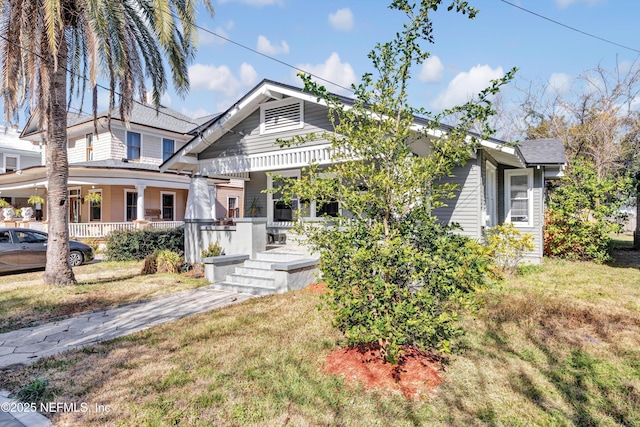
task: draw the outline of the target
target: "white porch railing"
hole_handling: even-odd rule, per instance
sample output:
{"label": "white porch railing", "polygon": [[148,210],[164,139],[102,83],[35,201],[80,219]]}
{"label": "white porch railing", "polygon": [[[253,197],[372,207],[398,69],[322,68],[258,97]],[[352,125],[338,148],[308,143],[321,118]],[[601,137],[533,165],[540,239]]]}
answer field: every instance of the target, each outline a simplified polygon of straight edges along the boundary
{"label": "white porch railing", "polygon": [[[74,238],[102,238],[114,231],[133,230],[140,227],[138,224],[131,222],[115,222],[111,223],[103,222],[96,222],[92,223],[69,223],[69,234]],[[147,223],[150,228],[165,229],[175,228],[183,225],[183,221],[160,221]]]}
{"label": "white porch railing", "polygon": [[291,149],[284,149],[263,153],[247,155],[240,155],[215,159],[201,160],[201,166],[203,173],[214,174],[228,174],[244,172],[261,171],[307,166],[312,162],[316,162],[319,164],[328,164],[332,162],[332,158],[335,153],[330,144],[322,144],[320,145],[308,146]]}

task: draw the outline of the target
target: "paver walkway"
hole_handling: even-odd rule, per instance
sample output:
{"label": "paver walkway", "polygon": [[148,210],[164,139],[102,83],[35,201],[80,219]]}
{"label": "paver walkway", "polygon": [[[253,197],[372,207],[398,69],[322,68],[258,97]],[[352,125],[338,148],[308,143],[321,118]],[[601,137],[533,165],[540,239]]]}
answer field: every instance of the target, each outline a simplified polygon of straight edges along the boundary
{"label": "paver walkway", "polygon": [[[78,314],[70,318],[41,325],[0,334],[0,370],[13,365],[29,365],[41,358],[46,357],[72,349],[123,336],[187,316],[209,311],[246,300],[255,296],[247,294],[216,290],[211,286],[199,288],[161,296],[116,307]],[[38,423],[35,418],[20,419],[21,414],[0,411],[0,427],[13,427],[43,425]],[[4,403],[7,396],[0,396],[0,403]]]}

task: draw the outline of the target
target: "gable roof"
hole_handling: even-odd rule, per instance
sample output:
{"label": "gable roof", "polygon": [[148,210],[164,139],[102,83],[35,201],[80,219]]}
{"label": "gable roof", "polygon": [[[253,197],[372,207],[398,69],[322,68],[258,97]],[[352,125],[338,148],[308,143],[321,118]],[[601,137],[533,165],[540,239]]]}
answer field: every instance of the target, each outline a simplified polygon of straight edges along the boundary
{"label": "gable roof", "polygon": [[538,139],[534,140],[529,140],[521,141],[519,147],[518,147],[528,165],[564,165],[566,162],[566,158],[564,148],[564,144],[558,139]]}
{"label": "gable roof", "polygon": [[[161,171],[177,170],[181,171],[186,170],[194,172],[198,170],[198,155],[256,110],[264,102],[271,99],[278,100],[287,97],[291,97],[315,104],[326,105],[324,101],[311,92],[305,92],[302,88],[268,79],[264,79],[223,113],[218,115],[202,126],[197,128],[193,139],[175,153],[160,166]],[[525,167],[525,162],[521,154],[516,148],[508,146],[501,140],[490,138],[479,142],[482,146],[501,158],[505,163],[515,167]],[[414,120],[415,128],[423,128],[433,123],[427,118],[416,116]],[[354,106],[355,100],[341,95],[333,94],[346,106]],[[452,127],[445,125],[440,126],[442,132],[447,132]],[[470,136],[480,137],[480,135],[470,134]]]}
{"label": "gable roof", "polygon": [[[161,106],[157,108],[152,105],[139,102],[134,102],[129,117],[129,122],[135,124],[182,134],[190,134],[204,123],[211,120],[211,115],[200,119],[194,119],[167,107]],[[67,128],[93,122],[93,114],[67,112]],[[30,118],[21,136],[23,138],[31,137],[39,134],[44,131],[37,124],[38,113],[34,113]],[[96,120],[109,118],[109,112],[112,120],[122,121],[118,106],[110,110],[106,109],[98,112],[96,115]]]}

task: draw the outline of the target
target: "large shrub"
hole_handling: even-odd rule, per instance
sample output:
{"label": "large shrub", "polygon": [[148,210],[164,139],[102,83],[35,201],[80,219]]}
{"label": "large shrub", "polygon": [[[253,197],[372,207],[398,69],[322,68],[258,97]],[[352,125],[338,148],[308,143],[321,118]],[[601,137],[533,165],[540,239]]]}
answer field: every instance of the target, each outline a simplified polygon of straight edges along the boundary
{"label": "large shrub", "polygon": [[598,176],[595,166],[589,161],[576,157],[558,187],[553,190],[549,197],[549,207],[545,213],[544,250],[545,255],[575,260],[593,260],[599,263],[608,260],[612,233],[620,230],[622,221],[619,221],[621,214],[619,209],[625,201],[631,187],[631,181],[628,177]]}
{"label": "large shrub", "polygon": [[[435,115],[408,103],[411,65],[424,61],[430,55],[420,47],[421,42],[432,41],[432,22],[429,15],[439,7],[440,1],[414,2],[399,0],[389,6],[407,15],[408,21],[390,42],[377,45],[369,56],[377,73],[363,75],[361,83],[354,87],[355,101],[347,106],[308,76],[302,76],[306,90],[312,92],[329,105],[329,117],[334,131],[281,141],[281,145],[293,145],[320,138],[330,143],[331,164],[326,167],[314,164],[304,170],[299,179],[274,178],[281,186],[271,191],[280,193],[283,201],[293,204],[294,197],[302,207],[298,212],[306,211],[313,201],[317,209],[329,205],[326,227],[302,222],[300,226],[311,248],[320,253],[323,278],[329,289],[327,304],[333,309],[334,323],[346,336],[351,344],[379,343],[386,360],[397,361],[404,345],[430,350],[449,351],[450,339],[461,332],[455,322],[460,307],[474,303],[474,291],[486,283],[487,260],[478,244],[455,234],[438,223],[431,213],[433,209],[442,205],[442,200],[453,196],[456,186],[447,178],[472,155],[478,141],[469,131],[478,124],[485,139],[491,134],[487,119],[493,112],[490,99],[513,75],[513,70],[481,92],[475,100]],[[450,8],[473,17],[478,12],[465,2],[454,1]],[[453,118],[457,124],[443,133],[440,124]],[[417,128],[416,114],[434,119],[422,120]]]}
{"label": "large shrub", "polygon": [[158,230],[150,229],[127,231],[116,231],[109,234],[105,255],[106,259],[116,261],[137,260],[141,260],[158,250],[167,250],[183,254],[184,252],[184,227],[177,227],[179,228]]}

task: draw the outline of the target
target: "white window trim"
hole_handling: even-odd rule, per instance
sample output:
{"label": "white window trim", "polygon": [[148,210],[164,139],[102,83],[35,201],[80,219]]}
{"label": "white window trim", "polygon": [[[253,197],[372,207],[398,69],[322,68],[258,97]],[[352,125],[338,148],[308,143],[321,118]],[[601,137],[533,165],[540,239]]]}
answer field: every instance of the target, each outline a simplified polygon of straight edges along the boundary
{"label": "white window trim", "polygon": [[[88,205],[89,213],[88,218],[89,222],[102,222],[103,217],[103,213],[102,206],[103,208],[103,203],[101,202],[99,206],[100,210],[100,218],[99,220],[95,220],[91,218],[92,202],[89,202]],[[100,193],[102,200],[102,189],[92,189],[87,192],[91,193]]]}
{"label": "white window trim", "polygon": [[[138,193],[137,189],[124,189],[124,207],[123,218],[123,222],[127,222],[128,221],[127,216],[127,195],[130,193],[136,194]],[[137,209],[136,212],[136,218],[131,220],[132,221],[138,220],[137,215]],[[136,198],[136,207],[137,205],[137,196]]]}
{"label": "white window trim", "polygon": [[[86,161],[90,161],[94,160],[89,158],[89,152],[91,152],[93,158],[95,159],[95,154],[94,150],[95,146],[95,138],[94,134],[90,133],[85,135],[85,151]],[[89,144],[89,140],[91,137],[91,150],[89,150],[90,145]]]}
{"label": "white window trim", "polygon": [[[298,169],[294,170],[288,170],[274,171],[268,174],[267,175],[267,187],[269,190],[273,189],[273,175],[279,175],[288,178],[294,178],[301,179],[301,171]],[[273,193],[268,192],[267,195],[267,214],[268,222],[270,223],[274,222],[274,212],[273,201],[274,203]]]}
{"label": "white window trim", "polygon": [[239,202],[239,198],[238,196],[234,196],[228,195],[227,198],[227,203],[226,208],[227,214],[227,218],[231,218],[229,215],[229,202],[231,199],[235,199],[236,201],[236,208],[238,208],[238,216],[235,218],[240,217]]}
{"label": "white window trim", "polygon": [[[510,170],[505,170],[504,175],[505,181],[504,185],[505,207],[505,222],[511,222],[516,227],[533,227],[533,169],[512,169]],[[510,180],[511,176],[527,175],[527,187],[528,209],[528,222],[515,221],[511,221],[510,185]]]}
{"label": "white window trim", "polygon": [[74,186],[72,187],[68,187],[69,204],[68,215],[68,219],[69,223],[74,223],[73,219],[71,216],[71,211],[72,197],[76,199],[78,205],[78,209],[76,210],[79,220],[82,213],[82,205],[81,186]]}
{"label": "white window trim", "polygon": [[[490,227],[494,226],[498,224],[497,217],[498,198],[497,197],[498,192],[497,171],[497,167],[487,160],[486,163],[485,186],[485,215],[484,222],[485,226]],[[487,197],[492,189],[493,203],[489,207],[489,198]]]}
{"label": "white window trim", "polygon": [[[304,126],[304,100],[286,98],[282,100],[269,102],[261,105],[260,108],[260,135],[281,132],[289,130],[302,129]],[[276,108],[279,108],[283,106],[297,104],[299,104],[300,114],[300,120],[298,124],[276,129],[275,130],[265,129],[265,111]]]}
{"label": "white window trim", "polygon": [[[129,161],[137,162],[141,162],[143,157],[144,135],[142,132],[139,132],[131,130],[127,130],[125,134],[124,149],[125,147],[125,158]],[[128,156],[128,134],[129,134],[132,133],[140,135],[140,146],[139,150],[140,150],[138,159],[130,159]]]}
{"label": "white window trim", "polygon": [[20,155],[16,154],[7,155],[6,152],[3,156],[3,170],[6,174],[7,170],[6,167],[7,169],[6,161],[7,157],[14,158],[16,158],[16,171],[20,170],[21,169],[20,164]]}
{"label": "white window trim", "polygon": [[163,211],[164,207],[163,202],[163,196],[166,195],[172,195],[173,197],[173,205],[172,207],[173,217],[170,221],[175,221],[176,215],[176,192],[161,191],[160,194],[160,206],[161,208],[160,219],[164,220],[163,215]]}

